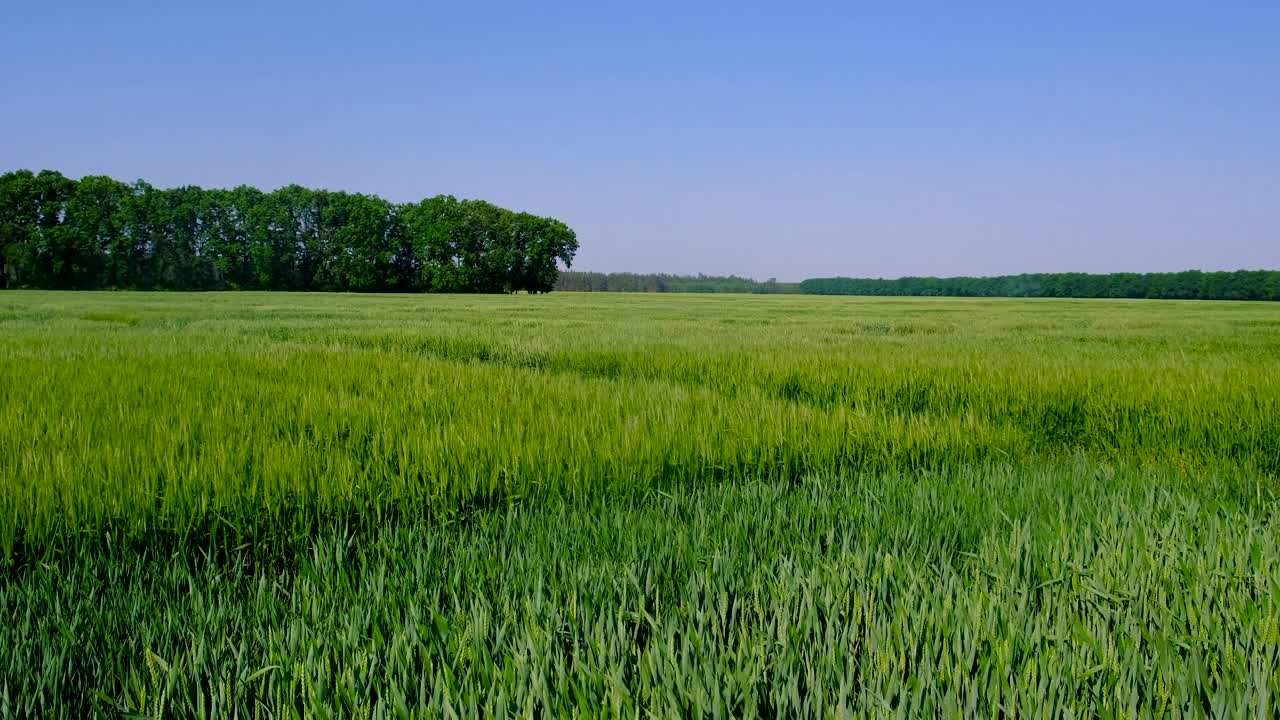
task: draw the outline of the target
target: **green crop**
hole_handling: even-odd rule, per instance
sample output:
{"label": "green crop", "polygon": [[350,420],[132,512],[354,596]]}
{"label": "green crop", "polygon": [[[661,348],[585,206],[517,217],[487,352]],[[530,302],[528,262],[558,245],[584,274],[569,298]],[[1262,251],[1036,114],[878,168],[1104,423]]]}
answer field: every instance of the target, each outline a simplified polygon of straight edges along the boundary
{"label": "green crop", "polygon": [[1157,717],[1274,715],[1280,693],[1280,307],[1250,303],[583,295],[480,297],[13,292],[0,297],[0,712],[8,715],[347,716],[940,716]]}

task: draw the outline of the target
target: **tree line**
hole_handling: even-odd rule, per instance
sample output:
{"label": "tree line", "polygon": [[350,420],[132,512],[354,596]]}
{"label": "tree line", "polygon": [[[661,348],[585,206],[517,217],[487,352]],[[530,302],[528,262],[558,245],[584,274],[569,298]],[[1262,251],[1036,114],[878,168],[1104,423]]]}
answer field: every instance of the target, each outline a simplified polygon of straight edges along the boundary
{"label": "tree line", "polygon": [[734,276],[604,273],[577,271],[561,273],[555,289],[570,291],[612,292],[662,292],[851,295],[886,296],[1027,297],[1258,300],[1280,300],[1280,271],[1250,270],[1212,272],[1190,271],[1168,273],[1050,273],[984,277],[910,277],[882,279],[840,277],[807,279],[799,283],[782,283],[772,279],[761,281]]}
{"label": "tree line", "polygon": [[268,193],[245,185],[231,189],[207,189],[191,186],[160,190],[141,180],[129,184],[101,175],[74,180],[57,172],[18,170],[0,176],[0,287],[64,289],[274,290],[388,292],[547,292],[555,288],[561,265],[569,267],[579,246],[574,232],[559,220],[503,209],[485,201],[439,196],[412,203],[393,203],[376,196],[289,186]]}
{"label": "tree line", "polygon": [[807,279],[800,283],[801,291],[808,294],[890,296],[1027,297],[1241,300],[1280,300],[1280,271],[1248,270],[1213,272],[1191,270],[1182,272],[1089,274],[1085,273],[1051,273],[985,277],[906,277],[895,279],[866,279],[842,277]]}
{"label": "tree line", "polygon": [[800,292],[797,283],[780,283],[773,279],[761,281],[735,276],[722,276],[619,273],[607,273],[573,271],[561,273],[556,286],[556,290],[592,292],[659,292],[779,294]]}

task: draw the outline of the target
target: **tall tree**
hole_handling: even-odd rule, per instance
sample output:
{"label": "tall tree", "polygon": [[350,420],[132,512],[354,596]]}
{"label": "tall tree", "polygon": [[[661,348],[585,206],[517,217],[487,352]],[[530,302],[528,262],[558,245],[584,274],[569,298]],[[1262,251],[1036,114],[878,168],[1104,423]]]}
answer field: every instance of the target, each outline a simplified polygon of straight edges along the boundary
{"label": "tall tree", "polygon": [[33,239],[37,232],[40,206],[39,191],[35,175],[26,169],[0,175],[0,287],[17,287],[24,281],[23,272],[29,265]]}
{"label": "tall tree", "polygon": [[122,230],[122,206],[129,195],[129,187],[123,183],[104,176],[89,176],[80,180],[67,203],[63,221],[60,225],[59,272],[62,287],[85,289],[97,288],[109,284],[111,271],[108,263],[112,249],[118,245]]}

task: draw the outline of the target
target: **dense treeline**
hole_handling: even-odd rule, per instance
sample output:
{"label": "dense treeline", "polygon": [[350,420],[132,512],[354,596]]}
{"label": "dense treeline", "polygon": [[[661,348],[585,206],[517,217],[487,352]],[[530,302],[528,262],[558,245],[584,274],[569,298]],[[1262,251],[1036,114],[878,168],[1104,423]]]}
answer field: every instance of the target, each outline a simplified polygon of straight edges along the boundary
{"label": "dense treeline", "polygon": [[0,287],[67,289],[109,288],[193,290],[252,289],[329,291],[544,292],[554,289],[561,262],[568,268],[579,245],[573,231],[561,221],[507,210],[486,202],[439,196],[412,203],[396,204],[375,196],[289,186],[269,193],[245,186],[228,190],[193,187],[158,189],[141,180],[130,185],[104,176],[88,176],[78,181],[53,171],[20,171],[0,175]]}
{"label": "dense treeline", "polygon": [[560,290],[573,291],[732,293],[796,293],[830,295],[997,297],[1130,298],[1174,299],[1280,300],[1280,271],[1244,270],[1225,272],[1206,272],[1191,270],[1177,273],[1117,273],[1111,274],[1059,273],[985,277],[905,277],[896,279],[834,278],[807,279],[799,283],[781,283],[771,279],[763,282],[735,276],[685,276],[662,274],[604,273],[578,271],[561,273],[555,287]]}
{"label": "dense treeline", "polygon": [[561,273],[556,286],[557,290],[600,292],[662,292],[778,294],[799,292],[799,286],[794,283],[780,283],[773,279],[762,281],[734,276],[709,276],[703,275],[687,276],[663,274],[607,273],[574,271]]}
{"label": "dense treeline", "polygon": [[1026,274],[1012,276],[939,278],[933,277],[906,277],[895,279],[823,278],[806,280],[799,284],[802,292],[809,294],[895,296],[1026,297],[1194,299],[1237,300],[1280,300],[1280,271],[1252,270],[1209,272],[1191,270],[1171,273],[1124,273],[1102,274],[1071,273]]}

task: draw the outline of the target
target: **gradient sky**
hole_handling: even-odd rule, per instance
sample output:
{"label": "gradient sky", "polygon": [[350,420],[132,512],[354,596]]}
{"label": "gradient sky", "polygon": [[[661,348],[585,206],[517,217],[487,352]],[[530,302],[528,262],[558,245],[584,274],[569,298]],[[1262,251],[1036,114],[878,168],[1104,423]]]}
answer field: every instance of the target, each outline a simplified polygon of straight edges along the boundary
{"label": "gradient sky", "polygon": [[554,216],[574,227],[582,244],[575,269],[729,273],[789,280],[837,274],[861,276],[996,274],[1020,272],[1280,268],[1280,1],[1222,2],[607,3],[262,3],[235,2],[16,2],[0,13],[0,171],[26,167],[175,185],[276,187],[287,183],[372,193],[399,201],[446,193]]}

